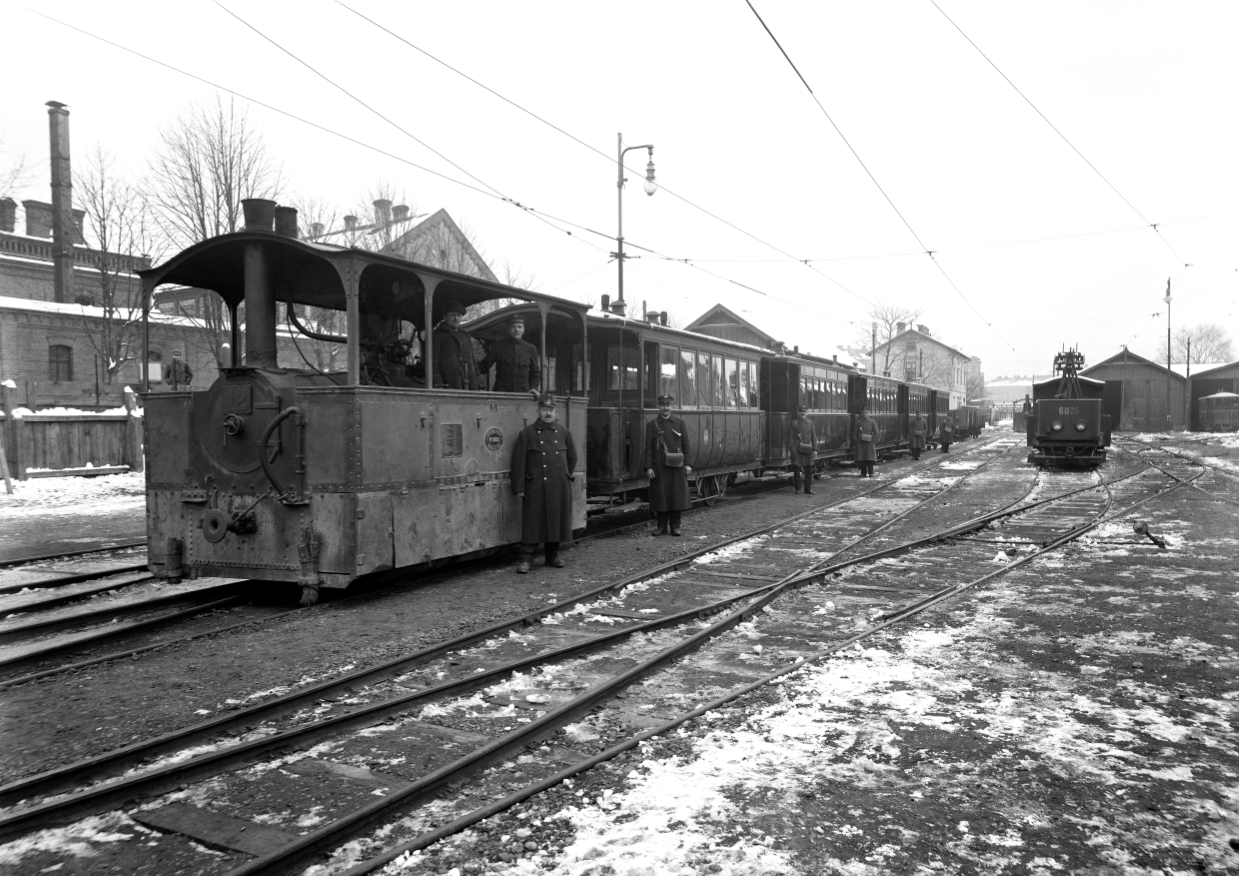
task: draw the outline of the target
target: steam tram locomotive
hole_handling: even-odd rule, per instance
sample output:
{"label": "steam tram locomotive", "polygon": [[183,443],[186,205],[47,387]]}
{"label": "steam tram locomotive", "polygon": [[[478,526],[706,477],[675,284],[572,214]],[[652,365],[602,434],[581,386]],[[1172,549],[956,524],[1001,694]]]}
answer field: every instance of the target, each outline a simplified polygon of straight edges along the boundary
{"label": "steam tram locomotive", "polygon": [[[231,362],[205,390],[146,393],[148,562],[160,577],[228,576],[300,584],[304,603],[316,601],[321,588],[343,589],[361,575],[490,552],[520,540],[520,504],[509,488],[510,454],[516,435],[536,415],[528,394],[445,388],[436,381],[434,328],[452,307],[502,299],[523,301],[469,323],[468,331],[482,342],[502,336],[514,311],[526,317],[526,339],[539,347],[545,388],[560,397],[559,416],[582,451],[573,485],[573,525],[585,527],[588,497],[606,504],[641,497],[648,484],[641,466],[645,426],[656,414],[656,397],[669,393],[690,430],[694,492],[707,503],[723,493],[741,471],[759,475],[788,468],[788,428],[798,405],[805,405],[817,427],[818,469],[851,460],[856,418],[865,406],[879,425],[878,453],[892,456],[908,445],[910,413],[921,410],[934,437],[946,412],[947,394],[889,378],[861,374],[833,360],[761,349],[603,310],[411,262],[398,257],[297,239],[295,211],[250,199],[244,230],[198,243],[141,275],[147,302],[160,284],[178,284],[218,292],[232,315]],[[346,368],[336,371],[278,366],[277,337],[294,332],[345,347]],[[329,335],[302,321],[295,306],[341,311],[346,315],[346,334]],[[236,328],[244,304],[244,338]]]}
{"label": "steam tram locomotive", "polygon": [[1028,461],[1039,466],[1093,467],[1104,463],[1111,440],[1111,417],[1102,413],[1102,394],[1105,382],[1079,376],[1078,371],[1084,367],[1084,356],[1077,351],[1071,350],[1055,354],[1054,370],[1061,377],[1033,385],[1033,412],[1027,429]]}
{"label": "steam tram locomotive", "polygon": [[[145,403],[148,454],[147,479],[148,560],[154,574],[169,577],[227,576],[300,583],[303,603],[314,602],[321,588],[344,588],[360,575],[485,551],[520,540],[520,504],[508,486],[510,452],[517,434],[533,417],[529,395],[441,388],[425,377],[436,373],[433,328],[454,303],[466,306],[493,299],[525,299],[563,342],[540,351],[568,382],[558,414],[580,448],[586,445],[586,399],[574,376],[584,374],[587,306],[413,263],[398,257],[297,240],[295,212],[266,201],[245,201],[246,230],[206,240],[141,274],[147,302],[158,284],[174,283],[216,291],[233,315],[232,362],[207,390],[147,393]],[[337,340],[346,348],[346,370],[284,369],[276,364],[279,305],[330,308],[347,314],[347,335],[335,339],[301,325],[313,337]],[[574,478],[574,523],[585,526],[585,482]],[[410,326],[420,340],[420,362],[406,365]],[[241,361],[237,311],[244,303],[244,356]]]}

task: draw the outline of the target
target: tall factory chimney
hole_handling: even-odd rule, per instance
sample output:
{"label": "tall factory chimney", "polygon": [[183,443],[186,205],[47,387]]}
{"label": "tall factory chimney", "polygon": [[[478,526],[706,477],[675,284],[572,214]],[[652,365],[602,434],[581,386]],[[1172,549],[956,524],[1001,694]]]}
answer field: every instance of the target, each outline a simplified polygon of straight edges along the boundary
{"label": "tall factory chimney", "polygon": [[68,113],[64,104],[54,101],[50,101],[46,104],[49,108],[51,178],[53,213],[52,220],[52,251],[54,267],[54,301],[64,303],[73,300],[74,228],[74,218],[72,212],[70,149]]}

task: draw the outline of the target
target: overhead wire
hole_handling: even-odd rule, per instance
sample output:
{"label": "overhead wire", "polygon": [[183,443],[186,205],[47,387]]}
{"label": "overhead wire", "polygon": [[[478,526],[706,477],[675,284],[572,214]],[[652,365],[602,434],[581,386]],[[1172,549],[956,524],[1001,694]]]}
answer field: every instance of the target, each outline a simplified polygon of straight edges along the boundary
{"label": "overhead wire", "polygon": [[[417,45],[388,27],[350,6],[342,0],[334,0],[337,4],[422,55],[486,91],[514,108],[569,138],[573,141],[610,162],[616,160],[594,146],[495,90]],[[661,183],[659,187],[662,192],[764,246],[784,256],[788,261],[802,264],[829,282],[871,307],[874,302],[866,298],[812,265],[813,260],[796,256],[769,242],[687,198]],[[667,257],[676,261],[690,261],[682,258]]]}
{"label": "overhead wire", "polygon": [[745,0],[745,2],[804,86],[819,109],[892,209],[946,281],[969,308],[995,336],[1014,352],[1014,348],[976,308],[954,281],[935,257],[936,252],[928,247],[882,186],[826,109],[773,32],[753,5],[752,0]]}
{"label": "overhead wire", "polygon": [[941,7],[935,0],[928,0],[940,13],[998,74],[1069,147],[1111,190],[1157,234],[1159,238],[1181,264],[1183,260],[1161,233],[1159,227],[1162,223],[1155,223],[1148,219],[1071,141],[1028,97],[962,29]]}

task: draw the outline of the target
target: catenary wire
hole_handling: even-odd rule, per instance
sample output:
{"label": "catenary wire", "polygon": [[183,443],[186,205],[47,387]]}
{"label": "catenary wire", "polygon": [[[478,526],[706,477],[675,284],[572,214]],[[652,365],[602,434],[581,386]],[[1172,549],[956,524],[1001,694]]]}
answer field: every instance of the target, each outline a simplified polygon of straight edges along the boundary
{"label": "catenary wire", "polygon": [[912,226],[898,208],[828,112],[809,85],[777,38],[753,5],[752,0],[745,0],[745,2],[804,86],[819,109],[895,213],[899,218],[946,281],[968,307],[997,338],[1014,353],[1015,349],[976,308],[954,281],[935,257],[935,251],[928,248]]}
{"label": "catenary wire", "polygon": [[1158,226],[1164,223],[1153,223],[1125,196],[1105,176],[1021,90],[939,5],[935,0],[928,0],[998,74],[1068,146],[1122,201],[1146,223],[1146,227],[1150,227],[1180,264],[1183,260],[1161,233]]}

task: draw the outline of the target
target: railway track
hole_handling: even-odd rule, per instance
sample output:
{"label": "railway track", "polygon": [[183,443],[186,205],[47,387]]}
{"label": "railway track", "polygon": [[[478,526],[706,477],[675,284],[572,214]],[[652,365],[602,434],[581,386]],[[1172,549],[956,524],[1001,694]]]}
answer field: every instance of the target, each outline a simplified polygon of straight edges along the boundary
{"label": "railway track", "polygon": [[[706,659],[739,676],[804,659],[815,649],[827,654],[851,641],[845,634],[867,635],[960,590],[961,583],[945,583],[964,564],[993,563],[994,540],[1006,544],[1011,565],[1084,532],[1106,513],[1105,503],[1082,497],[1099,491],[1093,475],[1064,478],[1043,475],[1030,485],[1028,470],[991,478],[985,491],[1003,493],[1007,506],[978,516],[960,486],[989,464],[985,448],[950,459],[957,470],[933,483],[922,475],[878,485],[861,496],[784,521],[771,532],[755,532],[730,547],[655,571],[616,589],[604,588],[574,607],[558,606],[531,633],[470,639],[386,668],[386,684],[374,672],[351,683],[370,687],[341,702],[338,688],[321,688],[277,710],[288,716],[297,707],[318,714],[318,721],[278,721],[270,708],[236,717],[252,726],[249,737],[189,762],[149,766],[140,776],[7,814],[0,828],[10,836],[51,820],[80,817],[138,795],[149,796],[192,782],[204,783],[213,799],[234,797],[236,786],[257,794],[245,771],[225,779],[225,771],[297,745],[300,753],[268,761],[258,772],[279,778],[271,797],[280,800],[315,777],[353,785],[356,794],[333,792],[331,808],[355,811],[320,813],[331,825],[299,837],[284,830],[267,837],[275,850],[257,856],[231,873],[277,871],[288,854],[305,855],[356,832],[391,808],[406,807],[543,739],[554,741],[564,726],[664,665]],[[394,734],[402,741],[384,743],[400,750],[437,753],[477,740],[483,743],[464,756],[410,782],[357,763],[389,761],[384,755],[365,758],[357,746],[376,752],[375,738]],[[193,791],[166,798],[155,813],[134,816],[154,828],[208,841],[223,829],[190,803]],[[108,763],[96,762],[2,788],[5,804],[94,778],[161,751],[160,745]],[[684,655],[761,617],[763,642],[726,659]],[[913,512],[929,505],[952,524],[926,534]],[[534,675],[574,679],[566,689],[553,683],[536,693],[523,692]],[[542,747],[580,765],[600,758],[559,745]],[[843,626],[823,621],[825,605],[850,607]],[[433,830],[400,846],[402,852],[434,841]],[[193,735],[160,743],[166,752],[194,743]],[[309,745],[332,750],[330,758],[303,755]],[[857,608],[874,627],[855,634]],[[383,798],[366,806],[355,805],[380,789]],[[600,624],[616,630],[604,636],[588,633]],[[688,689],[678,680],[662,685],[673,692]],[[823,644],[820,631],[829,628],[836,641]],[[618,642],[621,653],[592,651]],[[975,532],[987,527],[994,539],[976,539]],[[493,803],[462,817],[477,820]],[[1075,503],[1064,525],[1062,503]],[[814,618],[807,628],[796,627],[796,618]],[[671,707],[651,706],[647,719]],[[708,623],[697,618],[720,613],[721,619]],[[551,671],[568,660],[571,671]],[[444,716],[470,715],[463,723]]]}

